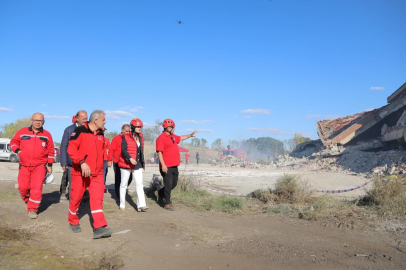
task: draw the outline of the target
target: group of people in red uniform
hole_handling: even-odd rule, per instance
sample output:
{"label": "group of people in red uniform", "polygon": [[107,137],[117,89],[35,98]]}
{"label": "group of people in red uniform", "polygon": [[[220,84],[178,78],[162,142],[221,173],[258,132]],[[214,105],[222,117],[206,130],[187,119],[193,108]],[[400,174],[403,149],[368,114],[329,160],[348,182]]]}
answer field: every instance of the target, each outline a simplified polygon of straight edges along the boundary
{"label": "group of people in red uniform", "polygon": [[[69,199],[68,220],[70,230],[75,233],[81,232],[78,214],[79,207],[86,189],[89,193],[89,199],[94,231],[93,235],[94,239],[110,237],[113,230],[107,226],[103,210],[103,203],[105,188],[106,168],[113,166],[115,174],[115,191],[120,210],[125,210],[125,196],[128,185],[134,180],[137,194],[137,211],[144,212],[148,209],[143,188],[143,172],[145,168],[144,153],[144,139],[142,133],[143,122],[137,118],[133,119],[129,125],[123,125],[121,133],[112,139],[111,146],[108,139],[104,135],[106,121],[104,112],[100,110],[94,110],[87,121],[87,111],[79,111],[72,120],[74,124],[65,129],[63,141],[67,141],[66,135],[70,137],[67,144],[61,143],[61,165],[64,171],[64,175],[69,179],[69,189],[68,196],[64,196],[66,187],[61,182],[61,199],[65,198]],[[20,156],[20,167],[18,177],[19,191],[22,199],[27,205],[28,216],[32,219],[36,219],[39,205],[42,199],[42,188],[45,177],[52,174],[52,165],[54,161],[54,146],[51,134],[42,128],[45,122],[44,115],[40,113],[34,113],[31,118],[31,126],[19,130],[11,140],[11,150]],[[175,211],[171,200],[171,191],[176,187],[178,180],[180,160],[180,154],[177,145],[183,140],[193,137],[196,131],[188,135],[178,136],[174,134],[176,124],[170,119],[165,119],[162,125],[163,131],[156,141],[156,150],[159,160],[159,169],[163,179],[164,187],[158,191],[157,198],[159,204],[167,210]],[[67,157],[63,158],[63,151],[67,152]]]}

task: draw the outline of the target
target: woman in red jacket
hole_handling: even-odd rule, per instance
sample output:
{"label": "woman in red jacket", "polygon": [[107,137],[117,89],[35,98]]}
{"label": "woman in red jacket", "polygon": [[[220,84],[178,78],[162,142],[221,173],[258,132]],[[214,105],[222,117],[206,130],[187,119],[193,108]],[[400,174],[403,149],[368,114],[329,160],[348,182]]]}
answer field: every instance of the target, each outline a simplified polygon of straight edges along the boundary
{"label": "woman in red jacket", "polygon": [[137,196],[137,212],[145,212],[148,208],[146,205],[145,196],[143,188],[143,168],[145,168],[144,155],[144,140],[141,131],[143,124],[140,119],[135,118],[130,122],[131,132],[122,136],[121,155],[119,158],[118,167],[119,165],[121,173],[120,196],[120,209],[125,210],[125,204],[126,192],[128,184],[130,173],[135,181]]}

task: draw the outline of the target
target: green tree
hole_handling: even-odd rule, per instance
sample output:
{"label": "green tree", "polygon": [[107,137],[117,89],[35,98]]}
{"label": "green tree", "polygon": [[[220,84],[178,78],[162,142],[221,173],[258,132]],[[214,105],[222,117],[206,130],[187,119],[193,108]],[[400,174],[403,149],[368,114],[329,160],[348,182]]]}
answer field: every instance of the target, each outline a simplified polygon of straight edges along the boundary
{"label": "green tree", "polygon": [[221,139],[222,138],[220,138],[216,139],[211,145],[211,148],[215,150],[220,151],[224,148],[223,143]]}
{"label": "green tree", "polygon": [[271,157],[275,157],[284,152],[283,142],[270,137],[259,137],[261,138],[257,138],[257,149],[262,153],[267,156],[267,158],[269,161]]}
{"label": "green tree", "polygon": [[296,146],[302,143],[309,141],[311,141],[311,139],[307,137],[302,136],[300,133],[295,133],[294,135],[295,145],[296,143],[295,147]]}
{"label": "green tree", "polygon": [[257,138],[251,138],[242,142],[241,147],[246,150],[248,155],[257,159],[265,157],[269,160],[273,157],[284,153],[284,147],[283,142],[270,137],[261,137]]}
{"label": "green tree", "polygon": [[30,119],[32,119],[29,116],[28,118],[18,119],[13,123],[5,124],[1,127],[2,131],[2,137],[6,138],[10,138],[10,139],[16,134],[18,130],[24,127],[27,127],[31,125]]}
{"label": "green tree", "polygon": [[295,139],[293,138],[285,140],[284,141],[284,145],[285,149],[289,152],[292,152],[295,148],[296,146]]}
{"label": "green tree", "polygon": [[290,139],[284,141],[285,149],[290,152],[294,151],[297,145],[298,145],[305,142],[310,141],[311,141],[311,139],[307,137],[302,136],[301,134],[296,132],[294,135],[294,137]]}
{"label": "green tree", "polygon": [[114,132],[106,132],[105,131],[104,136],[110,140],[110,143],[114,137],[118,135],[118,133],[113,131]]}
{"label": "green tree", "polygon": [[200,140],[200,144],[201,148],[207,148],[207,140],[203,138]]}
{"label": "green tree", "polygon": [[240,148],[240,144],[241,144],[239,141],[235,140],[229,140],[228,144],[230,145],[231,149],[236,149]]}
{"label": "green tree", "polygon": [[155,120],[155,124],[151,126],[145,127],[143,130],[144,139],[147,141],[154,142],[158,136],[162,133],[162,124],[163,122],[158,119],[159,120]]}
{"label": "green tree", "polygon": [[198,138],[192,138],[191,143],[193,147],[200,147],[200,139]]}

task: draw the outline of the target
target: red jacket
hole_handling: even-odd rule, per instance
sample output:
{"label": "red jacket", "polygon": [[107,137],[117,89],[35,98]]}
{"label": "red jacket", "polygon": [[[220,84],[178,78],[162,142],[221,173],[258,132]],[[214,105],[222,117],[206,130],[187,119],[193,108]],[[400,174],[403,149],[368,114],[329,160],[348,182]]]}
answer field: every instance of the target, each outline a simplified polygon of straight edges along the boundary
{"label": "red jacket", "polygon": [[104,161],[109,161],[110,143],[109,139],[106,137],[104,137],[105,141],[106,147],[104,155]]}
{"label": "red jacket", "polygon": [[[127,145],[127,149],[126,150],[129,155],[136,160],[137,160],[137,153],[138,147],[136,141],[133,139],[131,131],[130,133],[126,134],[122,136],[122,140],[125,140]],[[128,159],[126,159],[123,153],[123,148],[119,148],[122,149],[118,162],[118,166],[121,168],[134,169],[134,167]],[[140,134],[141,140],[141,147],[142,147],[141,151],[141,155],[139,158],[141,165],[141,167],[145,167],[144,156],[143,158],[144,146],[144,138],[142,134]]]}
{"label": "red jacket", "polygon": [[24,166],[35,166],[48,164],[52,164],[54,161],[54,149],[53,140],[51,134],[47,131],[42,128],[36,135],[31,126],[20,129],[16,134],[15,134],[10,143],[11,149],[15,153],[21,150],[21,152],[19,155],[19,163]]}
{"label": "red jacket", "polygon": [[86,163],[90,167],[91,175],[98,175],[103,169],[104,163],[104,159],[103,157],[106,150],[106,144],[104,138],[104,131],[99,129],[95,132],[91,131],[86,123],[85,125],[77,127],[71,135],[69,142],[68,149],[68,153],[73,162],[72,169],[72,174],[79,175],[82,173],[80,165]]}
{"label": "red jacket", "polygon": [[110,162],[113,158],[113,160],[114,163],[118,163],[121,152],[122,134],[119,134],[112,139],[111,145],[109,150],[108,159]]}

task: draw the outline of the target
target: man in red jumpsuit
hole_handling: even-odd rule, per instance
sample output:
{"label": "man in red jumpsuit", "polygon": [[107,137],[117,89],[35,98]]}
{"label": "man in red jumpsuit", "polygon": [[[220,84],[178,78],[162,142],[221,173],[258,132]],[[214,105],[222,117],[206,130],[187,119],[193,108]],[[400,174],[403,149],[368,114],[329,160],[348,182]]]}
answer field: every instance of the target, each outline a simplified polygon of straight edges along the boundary
{"label": "man in red jumpsuit", "polygon": [[103,157],[105,153],[106,147],[104,136],[105,114],[102,110],[94,110],[90,116],[89,122],[75,129],[69,141],[68,153],[73,162],[71,174],[71,191],[68,218],[69,227],[73,232],[77,233],[81,232],[78,215],[78,210],[84,193],[87,187],[89,192],[91,213],[93,220],[93,226],[94,230],[93,239],[110,237],[113,229],[107,228],[107,223],[104,216],[103,209],[103,201],[105,188],[103,175],[104,159]]}
{"label": "man in red jumpsuit", "polygon": [[40,205],[42,198],[42,188],[46,173],[52,174],[52,165],[54,161],[54,148],[52,136],[49,132],[43,129],[44,119],[44,115],[40,113],[33,113],[31,120],[31,126],[20,129],[15,135],[10,142],[11,150],[19,155],[19,159],[20,167],[18,175],[18,185],[21,197],[27,205],[28,214],[31,219],[36,219],[37,217],[38,206]]}

